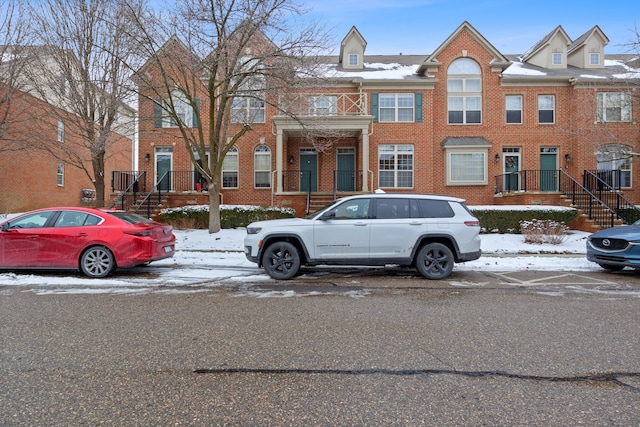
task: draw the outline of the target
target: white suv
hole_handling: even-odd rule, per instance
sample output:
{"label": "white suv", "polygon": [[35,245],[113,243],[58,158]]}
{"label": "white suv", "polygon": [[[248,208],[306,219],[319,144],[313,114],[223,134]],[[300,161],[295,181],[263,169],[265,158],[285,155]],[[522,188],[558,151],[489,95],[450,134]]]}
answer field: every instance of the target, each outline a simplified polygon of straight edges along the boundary
{"label": "white suv", "polygon": [[302,265],[383,265],[392,264],[415,267],[423,277],[430,279],[443,279],[449,276],[455,263],[478,259],[481,254],[480,227],[479,222],[466,207],[464,199],[442,196],[410,194],[385,194],[377,193],[341,198],[305,218],[271,220],[252,223],[247,228],[247,235],[244,240],[245,257],[261,266],[273,279],[289,279],[296,275]]}

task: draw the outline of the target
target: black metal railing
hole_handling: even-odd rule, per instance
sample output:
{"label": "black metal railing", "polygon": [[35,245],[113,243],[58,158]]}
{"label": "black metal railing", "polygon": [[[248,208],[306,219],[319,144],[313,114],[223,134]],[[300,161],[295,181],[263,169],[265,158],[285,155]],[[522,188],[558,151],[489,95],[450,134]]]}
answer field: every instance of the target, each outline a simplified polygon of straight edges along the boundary
{"label": "black metal railing", "polygon": [[585,170],[583,174],[583,185],[591,191],[595,192],[595,190],[602,191],[622,191],[622,171],[618,169],[616,170]]}
{"label": "black metal railing", "polygon": [[506,194],[516,192],[529,192],[533,191],[546,192],[561,192],[571,200],[572,205],[580,209],[592,220],[602,228],[613,227],[618,220],[629,224],[640,219],[640,210],[629,200],[624,197],[619,188],[614,187],[610,183],[620,182],[620,176],[613,172],[606,175],[585,170],[582,184],[561,169],[559,170],[525,170],[496,176],[496,194]]}
{"label": "black metal railing", "polygon": [[496,176],[495,190],[496,194],[501,193],[536,191],[550,192],[558,191],[559,185],[559,178],[561,170],[523,170],[521,171],[508,173]]}
{"label": "black metal railing", "polygon": [[632,223],[640,219],[640,209],[631,201],[625,197],[621,191],[620,180],[621,175],[620,170],[594,171],[585,170],[583,174],[583,186],[615,212],[617,218],[628,224]]}
{"label": "black metal railing", "polygon": [[119,191],[120,193],[109,208],[116,209],[127,210],[134,205],[139,195],[146,193],[146,172],[132,171],[125,172],[121,171],[113,171],[111,184],[112,192],[116,192]]}
{"label": "black metal railing", "polygon": [[560,191],[571,200],[572,205],[580,209],[586,214],[588,218],[592,220],[602,228],[609,228],[614,226],[617,215],[616,211],[610,208],[607,203],[600,199],[583,185],[560,169]]}
{"label": "black metal railing", "polygon": [[152,213],[158,205],[160,205],[162,201],[163,193],[169,193],[171,186],[170,176],[172,175],[170,170],[162,176],[151,190],[137,206],[134,211],[136,213],[140,213],[144,209],[147,218],[150,218]]}

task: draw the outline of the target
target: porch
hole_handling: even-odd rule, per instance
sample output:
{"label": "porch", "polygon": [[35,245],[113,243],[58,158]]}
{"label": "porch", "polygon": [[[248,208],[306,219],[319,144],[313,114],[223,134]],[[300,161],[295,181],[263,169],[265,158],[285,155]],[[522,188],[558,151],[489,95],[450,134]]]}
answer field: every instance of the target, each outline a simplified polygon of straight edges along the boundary
{"label": "porch", "polygon": [[590,231],[633,223],[640,218],[640,209],[630,200],[624,196],[622,185],[624,179],[620,170],[601,170],[597,171],[585,170],[579,181],[562,170],[524,170],[495,176],[495,204],[506,205],[522,204],[527,205],[565,205],[580,209],[584,231]]}

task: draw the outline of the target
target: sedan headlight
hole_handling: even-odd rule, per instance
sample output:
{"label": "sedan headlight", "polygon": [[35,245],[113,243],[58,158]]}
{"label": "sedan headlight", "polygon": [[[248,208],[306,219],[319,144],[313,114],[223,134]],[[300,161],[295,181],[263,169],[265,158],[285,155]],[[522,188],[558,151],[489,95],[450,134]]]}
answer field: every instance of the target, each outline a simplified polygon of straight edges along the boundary
{"label": "sedan headlight", "polygon": [[258,234],[261,230],[261,228],[259,227],[247,227],[247,234]]}

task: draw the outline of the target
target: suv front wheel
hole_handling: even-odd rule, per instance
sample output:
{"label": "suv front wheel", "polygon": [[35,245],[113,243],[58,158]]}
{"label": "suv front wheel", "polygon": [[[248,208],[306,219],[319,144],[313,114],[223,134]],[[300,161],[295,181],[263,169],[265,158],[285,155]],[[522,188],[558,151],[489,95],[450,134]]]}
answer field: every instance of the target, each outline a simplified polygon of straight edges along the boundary
{"label": "suv front wheel", "polygon": [[271,244],[265,249],[262,260],[262,263],[267,274],[271,277],[278,280],[286,280],[295,276],[299,270],[301,263],[299,252],[295,245],[285,241],[279,241]]}
{"label": "suv front wheel", "polygon": [[436,280],[448,277],[451,273],[455,262],[453,253],[445,244],[439,243],[430,243],[425,245],[421,248],[416,256],[415,264],[418,271],[424,278]]}

